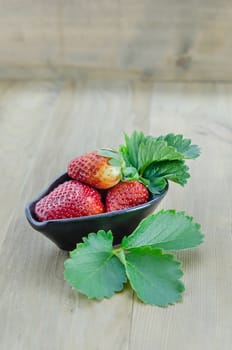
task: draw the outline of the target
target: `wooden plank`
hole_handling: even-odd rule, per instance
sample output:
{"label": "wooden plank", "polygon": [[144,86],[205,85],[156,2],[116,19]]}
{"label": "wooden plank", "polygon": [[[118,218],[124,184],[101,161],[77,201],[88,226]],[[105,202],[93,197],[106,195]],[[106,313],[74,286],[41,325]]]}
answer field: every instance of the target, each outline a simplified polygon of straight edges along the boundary
{"label": "wooden plank", "polygon": [[[231,327],[232,322],[231,289],[231,194],[230,181],[232,173],[230,161],[232,155],[231,138],[232,85],[214,84],[153,84],[149,82],[107,81],[90,81],[80,80],[76,82],[57,83],[36,82],[0,83],[0,105],[8,119],[1,120],[0,136],[6,151],[10,153],[9,168],[6,172],[7,178],[0,186],[2,192],[7,185],[10,195],[1,197],[1,208],[13,209],[12,220],[5,225],[4,216],[1,228],[0,264],[3,268],[0,277],[0,344],[2,349],[43,349],[60,350],[74,348],[86,350],[102,349],[125,350],[156,349],[229,350],[232,342]],[[202,156],[191,164],[192,178],[184,189],[171,185],[168,195],[160,207],[184,210],[202,224],[206,237],[205,244],[195,250],[178,254],[184,265],[186,291],[182,302],[167,308],[154,307],[140,303],[129,288],[110,299],[99,302],[89,300],[72,290],[63,279],[63,263],[67,255],[29,226],[24,217],[22,210],[26,202],[31,199],[45,187],[47,183],[64,170],[69,159],[78,154],[103,146],[115,146],[122,141],[122,130],[130,132],[134,129],[140,129],[147,133],[158,134],[170,132],[183,133],[202,146]],[[7,158],[3,151],[1,156],[7,169]],[[17,131],[16,137],[10,132],[7,125]],[[20,120],[29,126],[20,129]],[[28,164],[26,175],[23,169]],[[34,124],[30,119],[34,114]],[[24,156],[19,155],[22,148]],[[22,167],[17,166],[20,160]],[[28,149],[28,144],[33,154]]]}
{"label": "wooden plank", "polygon": [[178,0],[174,2],[154,0],[135,1],[127,0],[122,2],[101,0],[89,3],[83,0],[60,1],[48,1],[42,0],[36,4],[30,0],[22,0],[19,6],[16,0],[1,0],[0,25],[0,78],[26,78],[67,77],[71,78],[92,72],[94,76],[101,74],[112,75],[125,73],[130,76],[160,80],[207,81],[221,80],[230,81],[232,77],[231,63],[232,43],[230,35],[232,28],[232,12],[229,0],[213,0],[185,2]]}
{"label": "wooden plank", "polygon": [[191,350],[208,349],[231,349],[232,338],[230,328],[232,323],[230,298],[231,292],[231,251],[232,247],[231,234],[231,199],[232,193],[230,183],[232,172],[230,161],[232,154],[232,123],[231,114],[232,102],[231,97],[232,87],[220,85],[178,84],[161,84],[154,85],[150,113],[150,133],[164,134],[168,132],[182,133],[191,138],[202,147],[202,156],[191,164],[191,179],[184,189],[172,185],[163,205],[167,208],[174,208],[185,211],[202,224],[202,230],[206,233],[205,243],[198,249],[177,254],[182,261],[185,274],[184,280],[186,287],[182,303],[167,309],[154,308],[135,302],[133,310],[130,349],[187,349]]}
{"label": "wooden plank", "polygon": [[1,226],[0,243],[3,241],[5,232],[11,218],[14,213],[15,203],[18,199],[22,187],[25,182],[40,145],[42,136],[47,125],[56,102],[56,98],[61,88],[62,83],[42,82],[35,84],[29,81],[24,83],[16,82],[0,82],[0,108],[1,112],[0,123],[0,134],[1,146],[0,150],[1,168],[0,202],[5,204],[1,206],[0,216]]}
{"label": "wooden plank", "polygon": [[[112,300],[107,300],[97,303],[86,299],[73,292],[63,280],[63,262],[67,254],[59,251],[56,247],[30,228],[23,217],[21,210],[25,203],[43,189],[47,183],[65,169],[68,159],[85,151],[107,143],[117,143],[122,131],[123,123],[130,107],[130,91],[127,83],[119,83],[113,86],[101,84],[81,82],[77,84],[67,83],[59,97],[54,111],[35,155],[34,162],[15,209],[17,213],[11,223],[1,248],[1,263],[6,264],[10,277],[2,274],[0,285],[3,290],[0,303],[2,314],[0,329],[5,332],[1,338],[3,348],[8,346],[12,349],[25,349],[25,347],[59,349],[75,347],[90,348],[96,346],[96,336],[101,347],[111,343],[112,339],[120,343],[119,348],[126,348],[127,344],[126,336],[130,321],[130,316],[132,305],[131,290],[119,295]],[[126,125],[133,124],[133,114],[127,118]],[[112,136],[112,126],[118,124],[120,128],[115,128]],[[115,326],[115,319],[120,319],[120,323]],[[34,138],[38,132],[34,129]],[[32,330],[35,335],[30,334]]]}
{"label": "wooden plank", "polygon": [[30,0],[24,0],[20,3],[15,0],[1,0],[0,25],[0,64],[2,68],[7,66],[18,67],[26,65],[27,67],[38,65],[48,66],[60,63],[59,30],[59,22],[57,5],[57,1],[53,0],[47,2],[43,0],[36,3]]}

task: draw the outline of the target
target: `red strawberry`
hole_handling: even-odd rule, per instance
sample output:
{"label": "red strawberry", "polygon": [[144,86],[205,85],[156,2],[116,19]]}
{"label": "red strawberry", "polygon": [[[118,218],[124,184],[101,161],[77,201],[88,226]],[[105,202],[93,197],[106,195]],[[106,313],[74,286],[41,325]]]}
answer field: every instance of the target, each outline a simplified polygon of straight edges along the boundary
{"label": "red strawberry", "polygon": [[98,155],[96,150],[92,152],[85,154],[72,160],[68,166],[68,173],[71,178],[81,181],[94,187],[100,189],[107,189],[112,187],[117,184],[120,180],[121,174],[120,167],[113,166],[108,164],[109,158],[102,156]]}
{"label": "red strawberry", "polygon": [[35,210],[35,214],[39,221],[76,217],[93,215],[102,213],[104,211],[104,207],[102,202],[100,193],[96,190],[87,185],[86,185],[74,180],[70,180],[63,183],[56,188],[46,196],[36,203]]}
{"label": "red strawberry", "polygon": [[114,187],[108,190],[106,197],[106,211],[109,212],[124,209],[129,207],[133,207],[144,203],[148,201],[149,197],[149,193],[147,189],[143,184],[138,181],[128,181],[126,182],[120,182]]}

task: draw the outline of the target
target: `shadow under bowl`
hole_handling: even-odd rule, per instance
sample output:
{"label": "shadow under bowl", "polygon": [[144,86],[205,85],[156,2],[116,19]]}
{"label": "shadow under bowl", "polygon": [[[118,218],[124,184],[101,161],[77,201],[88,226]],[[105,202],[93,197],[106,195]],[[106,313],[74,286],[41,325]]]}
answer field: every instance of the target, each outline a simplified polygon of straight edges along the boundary
{"label": "shadow under bowl", "polygon": [[168,185],[163,193],[156,195],[150,194],[150,198],[148,202],[138,206],[118,211],[89,216],[75,218],[51,220],[41,222],[36,219],[35,212],[35,206],[38,201],[49,193],[60,184],[71,179],[66,172],[49,185],[47,189],[34,200],[27,205],[25,209],[25,214],[28,221],[33,228],[41,233],[55,243],[60,249],[68,251],[75,249],[77,243],[82,242],[82,238],[92,232],[96,232],[101,229],[106,231],[111,230],[114,237],[114,245],[119,244],[124,236],[131,234],[141,221],[143,219],[154,211],[166,194],[168,190]]}

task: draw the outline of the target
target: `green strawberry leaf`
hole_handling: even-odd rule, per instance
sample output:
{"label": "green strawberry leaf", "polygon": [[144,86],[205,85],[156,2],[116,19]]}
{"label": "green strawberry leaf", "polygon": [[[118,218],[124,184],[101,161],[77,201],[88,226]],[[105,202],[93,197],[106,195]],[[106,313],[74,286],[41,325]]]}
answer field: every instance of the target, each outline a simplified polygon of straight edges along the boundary
{"label": "green strawberry leaf", "polygon": [[120,146],[120,151],[125,160],[126,163],[129,167],[129,164],[137,169],[139,168],[138,165],[138,156],[139,148],[141,143],[144,142],[147,137],[141,132],[134,131],[130,137],[126,134],[124,134],[125,138],[125,146]]}
{"label": "green strawberry leaf", "polygon": [[119,147],[119,152],[123,160],[126,167],[133,167],[131,162],[130,161],[128,151],[126,147],[127,146],[121,145]]}
{"label": "green strawberry leaf", "polygon": [[166,141],[158,141],[153,138],[149,137],[144,141],[144,142],[140,144],[138,154],[138,166],[139,170],[142,175],[148,166],[149,166],[154,162],[168,161],[177,160],[181,160],[183,159],[183,155],[177,151],[174,147],[168,145]]}
{"label": "green strawberry leaf", "polygon": [[120,154],[116,151],[109,149],[101,149],[99,150],[98,150],[97,154],[104,157],[120,160],[121,158]]}
{"label": "green strawberry leaf", "polygon": [[108,161],[108,165],[109,164],[112,166],[117,167],[121,167],[121,161],[117,159],[111,159]]}
{"label": "green strawberry leaf", "polygon": [[149,179],[149,189],[153,194],[159,193],[165,189],[167,185],[167,180],[175,182],[183,186],[187,183],[187,180],[190,176],[188,171],[189,169],[187,165],[183,161],[173,160],[175,161],[170,161],[156,162],[152,163],[144,172],[143,177]]}
{"label": "green strawberry leaf", "polygon": [[[184,159],[194,159],[200,155],[200,148],[196,145],[192,145],[190,139],[186,139],[181,135],[175,135],[171,133],[164,136],[154,137],[150,136],[146,136],[141,132],[134,131],[131,136],[125,135],[125,145],[120,145],[118,154],[119,153],[123,162],[123,168],[128,167],[136,168],[141,181],[145,184],[144,179],[147,179],[146,185],[152,193],[159,193],[164,190],[167,184],[165,180],[170,180],[183,186],[187,181],[190,176],[188,170],[190,169],[184,164]],[[123,171],[122,172],[122,181],[133,179],[133,176],[124,176]]]}
{"label": "green strawberry leaf", "polygon": [[179,279],[182,277],[183,273],[180,267],[180,261],[174,260],[174,256],[170,254],[163,254],[161,249],[156,249],[149,247],[143,247],[130,250],[125,256],[126,264],[125,263],[126,273],[132,287],[136,293],[139,299],[145,303],[161,306],[163,307],[169,304],[173,304],[181,299],[181,295],[184,290],[184,285]]}
{"label": "green strawberry leaf", "polygon": [[109,149],[102,149],[98,150],[97,154],[104,157],[109,158],[111,159],[107,162],[111,165],[117,167],[121,167],[123,162],[123,160],[120,154],[116,151]]}
{"label": "green strawberry leaf", "polygon": [[83,243],[78,244],[75,250],[70,253],[70,258],[65,261],[65,268],[64,277],[75,289],[91,298],[101,299],[105,297],[110,298],[115,292],[123,290],[123,285],[126,281],[126,275],[124,266],[114,254],[112,243],[113,243],[113,236],[111,231],[106,232],[100,229],[97,234],[93,233],[89,234],[88,237],[83,239]]}
{"label": "green strawberry leaf", "polygon": [[123,181],[135,180],[139,180],[140,177],[136,168],[132,167],[125,167],[122,171]]}
{"label": "green strawberry leaf", "polygon": [[152,246],[156,248],[161,248],[169,250],[178,250],[192,248],[202,243],[203,239],[203,235],[200,230],[200,225],[193,222],[193,218],[185,215],[185,213],[172,210],[168,210],[166,211],[162,210],[157,213],[149,216],[140,222],[140,223],[133,233],[127,237],[124,237],[122,241],[122,249],[128,249],[146,246]]}
{"label": "green strawberry leaf", "polygon": [[200,154],[200,148],[196,145],[192,145],[191,143],[191,139],[185,139],[184,140],[183,135],[175,135],[171,133],[165,136],[161,136],[156,138],[156,140],[161,141],[165,141],[169,144],[168,145],[173,147],[180,153],[184,155],[184,158],[188,159],[192,159],[197,158]]}
{"label": "green strawberry leaf", "polygon": [[154,194],[159,194],[163,191],[164,191],[167,186],[167,182],[165,178],[159,177],[157,178],[153,178],[149,180],[148,187],[149,191]]}

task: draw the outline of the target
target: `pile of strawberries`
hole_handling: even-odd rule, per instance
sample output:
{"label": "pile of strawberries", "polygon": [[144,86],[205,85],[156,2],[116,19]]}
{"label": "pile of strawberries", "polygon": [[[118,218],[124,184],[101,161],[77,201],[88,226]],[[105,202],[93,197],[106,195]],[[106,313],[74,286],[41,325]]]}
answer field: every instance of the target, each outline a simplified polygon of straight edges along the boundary
{"label": "pile of strawberries", "polygon": [[70,179],[60,185],[47,195],[37,202],[35,209],[35,215],[39,221],[87,216],[120,210],[147,202],[149,198],[149,193],[146,187],[140,182],[135,180],[123,182],[121,180],[121,167],[110,165],[109,160],[111,159],[97,154],[97,150],[93,152],[83,155],[72,160],[68,166],[68,174]]}

